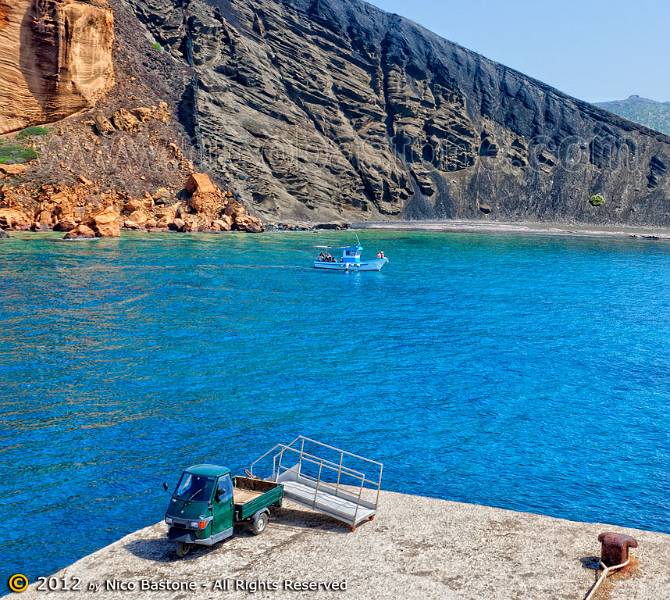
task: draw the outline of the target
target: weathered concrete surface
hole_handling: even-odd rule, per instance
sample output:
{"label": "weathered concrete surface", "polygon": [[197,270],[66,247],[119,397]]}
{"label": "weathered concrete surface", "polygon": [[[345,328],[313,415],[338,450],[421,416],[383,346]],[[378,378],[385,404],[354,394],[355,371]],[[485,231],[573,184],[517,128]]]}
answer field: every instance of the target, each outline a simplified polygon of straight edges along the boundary
{"label": "weathered concrete surface", "polygon": [[[199,549],[184,559],[177,559],[172,546],[164,538],[165,525],[159,524],[137,532],[63,570],[58,576],[81,577],[84,590],[89,583],[115,579],[125,581],[144,579],[199,582],[197,592],[83,592],[75,597],[120,599],[137,596],[152,598],[275,598],[291,597],[376,599],[393,598],[504,600],[559,599],[582,599],[595,579],[595,572],[582,567],[582,560],[599,554],[598,533],[612,529],[632,534],[640,543],[632,570],[612,577],[595,600],[665,599],[670,595],[670,536],[666,535],[564,521],[551,518],[386,492],[382,497],[378,518],[352,533],[331,520],[287,504],[273,519],[270,527],[260,538],[243,534],[211,549]],[[212,591],[211,582],[222,579],[249,581],[347,581],[346,592],[276,592]],[[34,586],[21,597],[41,599],[48,594],[35,592]]]}

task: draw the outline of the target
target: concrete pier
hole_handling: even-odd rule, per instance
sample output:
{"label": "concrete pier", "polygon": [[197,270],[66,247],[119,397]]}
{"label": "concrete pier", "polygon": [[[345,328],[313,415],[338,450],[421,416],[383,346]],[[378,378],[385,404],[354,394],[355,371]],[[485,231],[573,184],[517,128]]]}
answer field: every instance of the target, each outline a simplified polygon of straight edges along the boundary
{"label": "concrete pier", "polygon": [[[56,573],[71,585],[74,577],[81,579],[81,593],[38,592],[33,584],[21,597],[40,599],[52,595],[80,598],[121,599],[136,597],[161,599],[216,598],[345,598],[366,600],[387,599],[492,600],[582,600],[597,577],[597,572],[584,566],[600,553],[598,534],[608,530],[632,534],[639,542],[632,565],[623,572],[611,577],[594,598],[598,600],[659,600],[670,597],[670,536],[604,525],[585,524],[479,506],[384,492],[376,520],[365,524],[352,533],[333,520],[304,510],[289,502],[273,516],[269,529],[257,538],[245,532],[213,548],[197,548],[184,559],[177,559],[173,545],[165,540],[165,525],[159,524],[140,530]],[[156,591],[141,590],[151,585],[164,587]],[[294,590],[311,586],[319,589]]]}

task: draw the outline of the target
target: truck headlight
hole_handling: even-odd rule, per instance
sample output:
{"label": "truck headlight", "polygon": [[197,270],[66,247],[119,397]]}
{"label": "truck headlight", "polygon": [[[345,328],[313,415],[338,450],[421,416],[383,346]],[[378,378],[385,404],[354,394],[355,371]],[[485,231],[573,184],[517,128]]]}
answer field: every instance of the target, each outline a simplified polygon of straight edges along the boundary
{"label": "truck headlight", "polygon": [[172,525],[174,523],[173,519],[169,517],[165,517],[165,523],[169,525]]}
{"label": "truck headlight", "polygon": [[193,521],[189,523],[190,528],[194,529],[198,529],[199,527],[199,521]]}

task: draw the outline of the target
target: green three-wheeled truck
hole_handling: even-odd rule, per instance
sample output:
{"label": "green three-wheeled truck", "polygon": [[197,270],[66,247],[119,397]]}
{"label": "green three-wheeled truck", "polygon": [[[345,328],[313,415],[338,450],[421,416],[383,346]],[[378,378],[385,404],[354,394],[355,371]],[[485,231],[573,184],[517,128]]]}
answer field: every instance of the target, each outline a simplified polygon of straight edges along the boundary
{"label": "green three-wheeled truck", "polygon": [[[229,468],[213,465],[196,465],[184,471],[171,497],[165,516],[165,522],[169,526],[168,539],[177,543],[177,554],[181,557],[185,556],[195,544],[200,545],[211,546],[232,536],[234,532],[234,526],[246,526],[256,535],[260,534],[266,529],[269,519],[271,507],[281,507],[284,493],[283,484],[245,477],[232,477]],[[167,492],[168,488],[167,484],[163,484]]]}
{"label": "green three-wheeled truck", "polygon": [[[236,526],[246,526],[257,536],[267,528],[271,507],[281,507],[284,498],[346,524],[352,531],[362,523],[375,518],[381,488],[383,464],[303,436],[299,436],[288,444],[278,444],[250,464],[247,477],[233,477],[228,468],[207,464],[194,466],[184,471],[172,494],[165,516],[169,540],[176,542],[178,556],[184,556],[195,545],[211,546],[232,536]],[[170,488],[163,483],[166,492]]]}

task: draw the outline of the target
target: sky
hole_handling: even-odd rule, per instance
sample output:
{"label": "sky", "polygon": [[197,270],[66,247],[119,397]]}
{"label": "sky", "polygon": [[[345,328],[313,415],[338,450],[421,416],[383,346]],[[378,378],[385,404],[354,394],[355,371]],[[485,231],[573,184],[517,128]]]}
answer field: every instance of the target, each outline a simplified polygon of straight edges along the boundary
{"label": "sky", "polygon": [[410,18],[441,36],[542,81],[580,99],[592,102],[623,99],[634,94],[660,101],[670,101],[670,2],[666,0],[437,0],[367,0],[384,10]]}

